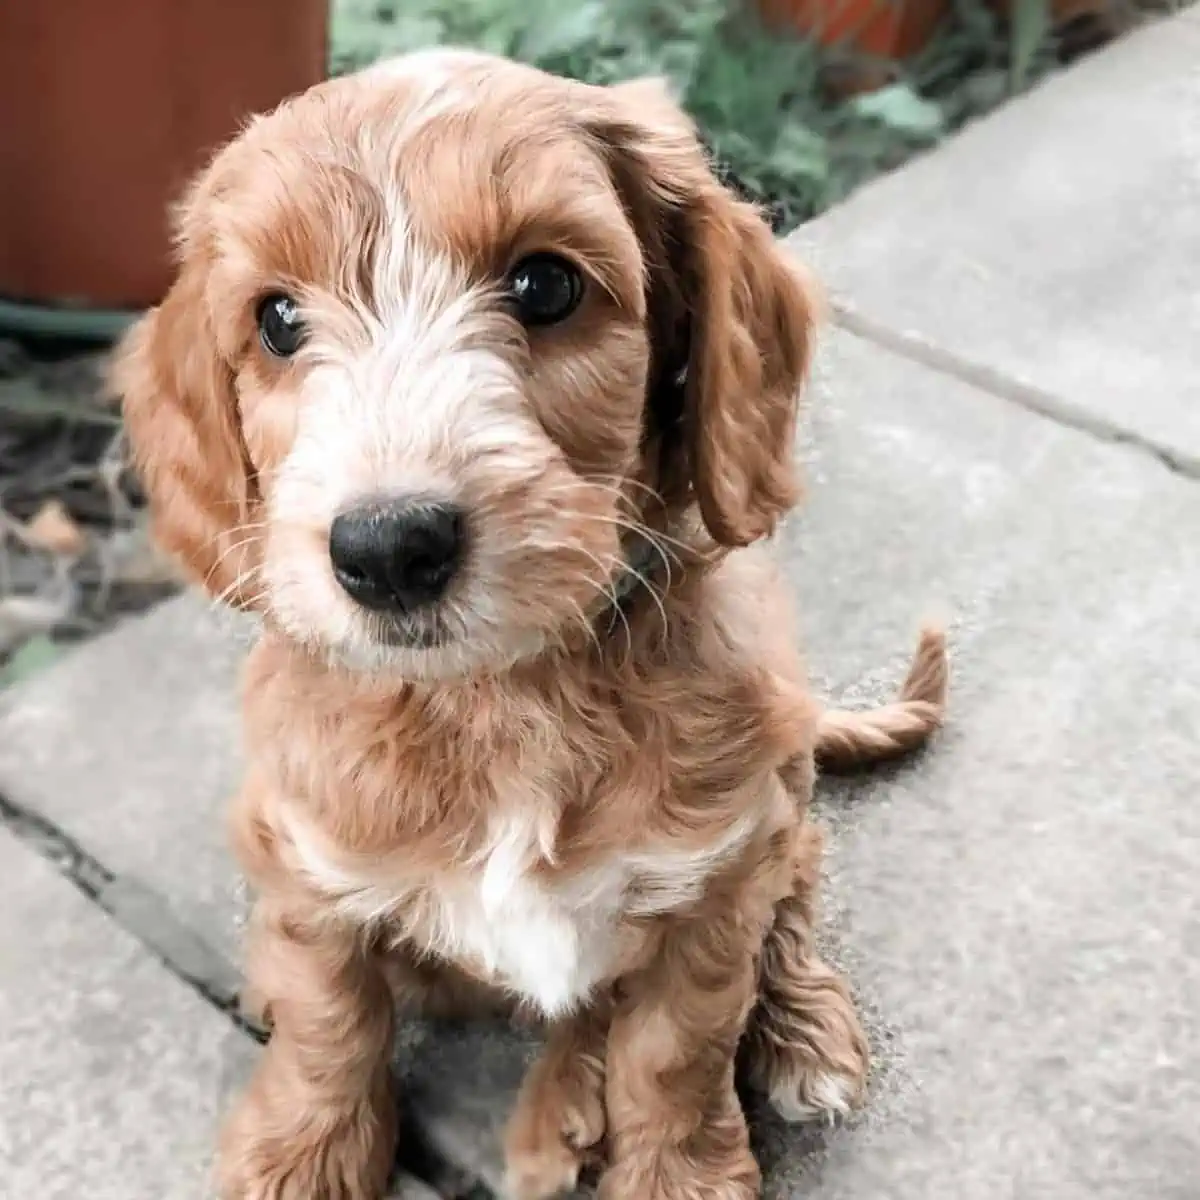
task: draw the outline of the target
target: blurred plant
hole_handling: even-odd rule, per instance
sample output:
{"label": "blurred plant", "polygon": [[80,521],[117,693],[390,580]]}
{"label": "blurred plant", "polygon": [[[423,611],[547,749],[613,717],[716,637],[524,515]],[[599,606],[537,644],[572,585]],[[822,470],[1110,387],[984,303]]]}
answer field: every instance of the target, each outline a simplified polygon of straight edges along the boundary
{"label": "blurred plant", "polygon": [[[597,84],[647,74],[667,76],[724,167],[750,194],[775,207],[778,225],[791,226],[838,201],[860,183],[937,141],[964,118],[1003,99],[1011,83],[1023,84],[1038,74],[1043,37],[1022,39],[1020,64],[1009,73],[999,21],[981,0],[959,0],[960,20],[889,86],[867,96],[839,100],[829,95],[827,70],[839,53],[765,30],[741,5],[723,0],[353,0],[334,0],[333,70],[343,72],[385,55],[436,44],[472,45]],[[985,80],[967,94],[964,86],[981,73]],[[1022,6],[1045,5],[1046,0],[1021,0]]]}

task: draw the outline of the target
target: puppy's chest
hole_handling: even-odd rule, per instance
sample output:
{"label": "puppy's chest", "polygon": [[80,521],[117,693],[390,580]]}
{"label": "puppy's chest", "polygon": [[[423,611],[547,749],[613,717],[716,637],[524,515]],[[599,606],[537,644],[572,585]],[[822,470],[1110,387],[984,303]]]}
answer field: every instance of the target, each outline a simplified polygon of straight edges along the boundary
{"label": "puppy's chest", "polygon": [[511,828],[478,865],[442,874],[419,888],[401,916],[405,935],[428,951],[456,962],[523,998],[551,1017],[570,1010],[606,978],[619,955],[622,938],[621,921],[627,910],[631,873],[614,858],[572,876],[562,875],[540,861],[514,853],[516,841]]}
{"label": "puppy's chest", "polygon": [[383,927],[423,952],[446,958],[518,995],[547,1014],[562,1014],[584,1000],[636,954],[641,936],[636,918],[678,911],[701,899],[713,874],[742,850],[764,817],[761,795],[741,795],[743,803],[716,805],[672,835],[663,830],[659,812],[665,792],[677,784],[667,757],[626,739],[624,753],[619,730],[581,742],[566,735],[549,716],[543,725],[527,725],[520,739],[501,726],[475,739],[490,750],[463,769],[446,771],[452,747],[410,745],[371,795],[340,792],[336,809],[357,806],[358,819],[341,827],[377,830],[359,843],[370,855],[349,854],[297,815],[291,840],[306,875],[349,915]]}
{"label": "puppy's chest", "polygon": [[398,851],[384,864],[368,870],[350,868],[336,852],[314,841],[292,822],[292,841],[307,874],[349,916],[382,926],[419,950],[450,961],[515,994],[550,1016],[564,1014],[582,1002],[636,953],[642,935],[630,919],[677,911],[700,899],[711,876],[744,846],[758,824],[756,817],[744,814],[700,843],[680,845],[654,835],[632,839],[569,870],[557,866],[553,823],[533,804],[517,805],[493,826],[490,836],[468,860],[453,866],[421,864]]}

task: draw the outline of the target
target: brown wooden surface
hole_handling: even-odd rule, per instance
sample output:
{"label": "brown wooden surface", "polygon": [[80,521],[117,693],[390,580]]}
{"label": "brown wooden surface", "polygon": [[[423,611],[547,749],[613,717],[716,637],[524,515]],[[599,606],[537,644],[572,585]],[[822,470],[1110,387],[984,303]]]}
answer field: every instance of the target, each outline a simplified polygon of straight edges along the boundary
{"label": "brown wooden surface", "polygon": [[0,297],[43,303],[77,303],[98,307],[135,307],[154,302],[163,293],[170,276],[166,210],[190,175],[245,117],[321,79],[326,71],[327,0],[0,0]]}
{"label": "brown wooden surface", "polygon": [[842,45],[885,59],[902,59],[920,50],[927,44],[950,9],[949,0],[759,0],[759,6],[765,20],[772,25],[792,28],[828,46]]}

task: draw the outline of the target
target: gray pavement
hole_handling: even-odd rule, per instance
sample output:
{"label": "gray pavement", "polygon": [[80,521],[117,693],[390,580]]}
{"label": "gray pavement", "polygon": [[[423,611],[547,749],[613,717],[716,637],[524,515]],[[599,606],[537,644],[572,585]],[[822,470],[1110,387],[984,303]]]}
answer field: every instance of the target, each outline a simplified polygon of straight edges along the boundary
{"label": "gray pavement", "polygon": [[0,828],[0,1074],[0,1195],[13,1200],[132,1200],[137,1197],[205,1198],[218,1115],[251,1050],[246,1039],[145,951],[143,947],[58,875],[50,864]]}
{"label": "gray pavement", "polygon": [[213,819],[238,782],[240,735],[237,670],[253,628],[234,614],[214,611],[203,599],[189,595],[80,648],[59,670],[33,678],[8,709],[0,739],[0,790],[43,815],[102,861],[127,889],[159,899],[147,906],[143,935],[163,939],[191,934],[211,951],[213,980],[223,995],[237,988],[239,879],[228,854],[223,819]]}
{"label": "gray pavement", "polygon": [[949,145],[874,183],[801,233],[796,241],[863,328],[929,351],[944,367],[981,371],[992,387],[1048,406],[1060,416],[1150,442],[1200,475],[1200,292],[1194,284],[1200,236],[1200,9],[1194,8],[1099,53],[971,128]]}
{"label": "gray pavement", "polygon": [[[1179,1200],[1200,1196],[1200,495],[1190,463],[1200,452],[1196,382],[1200,328],[1191,183],[1200,189],[1200,22],[1187,14],[1104,52],[802,231],[796,241],[834,283],[841,327],[825,338],[801,449],[811,478],[808,505],[780,536],[817,685],[835,700],[863,704],[886,697],[903,670],[918,620],[934,612],[950,618],[954,658],[952,723],[930,752],[902,767],[823,785],[818,813],[831,832],[824,939],[854,980],[871,1028],[877,1071],[867,1112],[841,1130],[791,1130],[755,1113],[769,1196],[841,1200]],[[48,1136],[45,1110],[62,1096],[103,1116],[104,1152],[129,1143],[127,1190],[87,1193],[159,1200],[195,1195],[213,1103],[251,1049],[224,1013],[236,989],[238,886],[223,849],[222,803],[237,774],[236,671],[247,631],[186,597],[94,644],[8,698],[0,715],[0,792],[53,829],[16,821],[30,844],[0,846],[0,874],[19,901],[0,910],[0,1168],[18,1159],[23,1196],[39,1181],[28,1150]],[[498,1181],[496,1135],[530,1043],[494,1028],[419,1028],[409,1029],[397,1061],[414,1114],[437,1156],[494,1186]],[[46,1155],[78,1191],[110,1169],[84,1123],[53,1130],[63,1151]],[[74,1043],[104,1029],[79,996],[111,995],[123,1065],[96,1074]],[[37,863],[37,846],[86,884],[107,917]],[[44,1009],[49,1033],[25,1032]],[[28,1103],[30,1077],[49,1100]]]}

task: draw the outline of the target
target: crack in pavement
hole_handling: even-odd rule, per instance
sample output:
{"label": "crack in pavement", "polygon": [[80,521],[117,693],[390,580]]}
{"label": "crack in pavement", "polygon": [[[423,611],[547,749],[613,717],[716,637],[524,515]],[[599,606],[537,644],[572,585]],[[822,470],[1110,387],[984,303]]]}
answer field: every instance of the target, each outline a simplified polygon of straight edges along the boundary
{"label": "crack in pavement", "polygon": [[136,880],[118,876],[54,823],[0,792],[0,825],[56,868],[60,874],[113,919],[115,923],[145,946],[162,965],[255,1041],[266,1041],[265,1031],[240,1010],[240,978],[219,952],[208,946],[200,936],[174,916],[167,901]]}
{"label": "crack in pavement", "polygon": [[[224,956],[174,915],[168,902],[152,889],[131,878],[117,875],[56,824],[0,792],[0,826],[54,867],[57,872],[143,946],[172,974],[230,1021],[235,1028],[261,1045],[270,1037],[266,1029],[243,1012],[241,1004],[241,978]],[[414,1145],[415,1164],[403,1157],[401,1167],[432,1185],[439,1179],[463,1178],[463,1170],[439,1154],[426,1137]],[[466,1200],[491,1200],[491,1192],[473,1177],[463,1183],[467,1190],[454,1193]]]}
{"label": "crack in pavement", "polygon": [[1200,457],[1164,444],[1153,438],[1099,416],[1056,394],[1013,378],[994,368],[951,352],[920,335],[895,329],[866,316],[846,301],[830,301],[830,310],[835,324],[845,331],[890,352],[1012,403],[1051,421],[1110,444],[1129,447],[1149,457],[1172,473],[1191,480],[1200,480]]}

